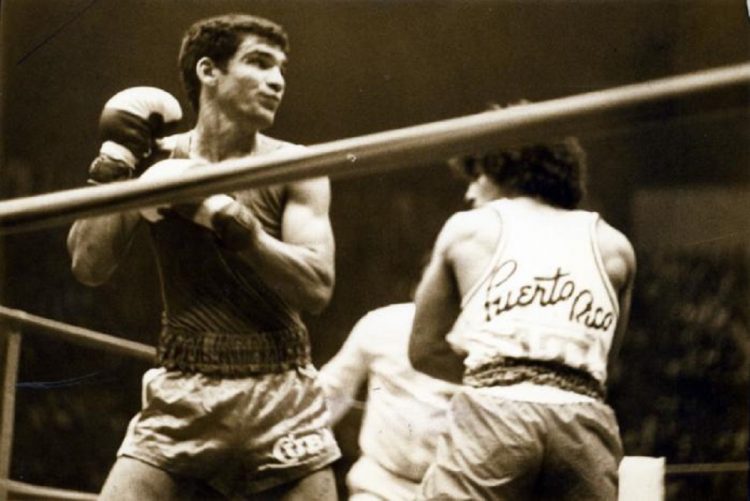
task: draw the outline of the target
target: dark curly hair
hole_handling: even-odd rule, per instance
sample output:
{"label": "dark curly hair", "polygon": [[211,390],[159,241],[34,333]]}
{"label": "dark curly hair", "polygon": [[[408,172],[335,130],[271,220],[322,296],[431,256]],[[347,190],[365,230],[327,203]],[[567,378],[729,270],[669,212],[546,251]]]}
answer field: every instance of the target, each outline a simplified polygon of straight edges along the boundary
{"label": "dark curly hair", "polygon": [[478,156],[474,155],[463,157],[458,163],[464,174],[473,179],[484,173],[500,186],[512,193],[538,198],[550,205],[566,209],[575,209],[585,194],[586,155],[578,140],[572,137],[545,144],[535,144],[489,152]]}
{"label": "dark curly hair", "polygon": [[[548,142],[531,144],[488,151],[482,154],[451,158],[448,165],[470,179],[475,179],[483,173],[510,193],[535,197],[550,205],[566,209],[576,209],[585,194],[586,172],[586,154],[576,137],[568,137],[561,139],[555,139]],[[492,111],[531,104],[530,100],[522,99],[504,106],[491,102],[486,106],[485,111]]]}
{"label": "dark curly hair", "polygon": [[196,111],[199,109],[199,99],[201,84],[196,74],[196,64],[203,57],[209,57],[220,69],[225,70],[229,60],[233,56],[247,34],[254,34],[263,38],[271,44],[278,47],[287,54],[289,53],[289,43],[287,34],[281,26],[271,21],[261,17],[244,14],[228,14],[201,20],[192,25],[185,34],[182,41],[178,62],[185,91],[191,104]]}

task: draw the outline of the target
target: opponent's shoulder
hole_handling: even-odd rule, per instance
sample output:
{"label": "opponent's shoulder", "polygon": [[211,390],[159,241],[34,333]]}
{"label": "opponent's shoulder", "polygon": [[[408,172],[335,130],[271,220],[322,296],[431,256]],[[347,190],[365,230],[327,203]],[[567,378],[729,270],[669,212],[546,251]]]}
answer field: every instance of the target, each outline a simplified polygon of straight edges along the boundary
{"label": "opponent's shoulder", "polygon": [[498,216],[492,209],[485,207],[478,208],[457,212],[450,216],[443,226],[439,239],[445,244],[449,244],[456,241],[465,241],[477,237],[481,237],[491,232],[490,230],[499,226],[500,220]]}

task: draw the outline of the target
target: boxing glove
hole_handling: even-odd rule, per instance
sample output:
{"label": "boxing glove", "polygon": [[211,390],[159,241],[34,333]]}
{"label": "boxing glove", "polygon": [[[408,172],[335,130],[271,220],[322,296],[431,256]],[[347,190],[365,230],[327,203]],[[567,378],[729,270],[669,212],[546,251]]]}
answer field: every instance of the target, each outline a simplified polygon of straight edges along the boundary
{"label": "boxing glove", "polygon": [[[213,232],[221,244],[229,250],[237,251],[247,248],[256,236],[261,224],[250,210],[230,196],[223,194],[216,194],[199,201],[152,207],[140,210],[142,217],[151,223],[155,223],[169,215],[174,215],[184,218]],[[149,168],[140,176],[140,180],[152,180],[180,174],[190,169],[201,165],[201,163],[191,159],[168,159],[156,163]]]}
{"label": "boxing glove", "polygon": [[99,136],[101,143],[99,154],[89,167],[89,181],[94,184],[105,183],[133,178],[139,174],[139,169],[143,169],[145,161],[159,148],[157,140],[173,130],[182,117],[182,111],[178,101],[166,91],[153,87],[131,87],[116,94],[106,102],[99,120]]}
{"label": "boxing glove", "polygon": [[211,196],[199,203],[193,204],[175,204],[170,208],[177,214],[213,231],[221,245],[229,250],[240,251],[249,247],[257,236],[257,232],[260,228],[260,223],[250,209],[228,195],[220,194]]}

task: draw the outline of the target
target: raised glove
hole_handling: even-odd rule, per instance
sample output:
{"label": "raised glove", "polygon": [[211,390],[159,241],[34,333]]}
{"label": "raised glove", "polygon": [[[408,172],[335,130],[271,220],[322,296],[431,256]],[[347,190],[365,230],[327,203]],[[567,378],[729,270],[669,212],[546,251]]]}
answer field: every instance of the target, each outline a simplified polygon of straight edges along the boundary
{"label": "raised glove", "polygon": [[157,140],[172,131],[182,117],[182,111],[177,99],[167,92],[156,87],[132,87],[118,93],[108,100],[104,107],[99,120],[99,134],[101,145],[99,154],[89,168],[90,183],[97,184],[128,179],[137,176],[139,168],[143,168],[144,161],[158,148]]}

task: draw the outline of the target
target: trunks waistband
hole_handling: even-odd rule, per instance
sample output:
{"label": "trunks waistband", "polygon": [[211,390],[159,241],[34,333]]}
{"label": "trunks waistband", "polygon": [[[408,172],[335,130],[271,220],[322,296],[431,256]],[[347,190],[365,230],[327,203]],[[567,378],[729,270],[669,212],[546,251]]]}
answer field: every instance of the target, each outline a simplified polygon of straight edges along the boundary
{"label": "trunks waistband", "polygon": [[234,334],[203,332],[191,332],[173,329],[166,329],[161,333],[157,352],[158,364],[169,369],[200,373],[225,377],[244,377],[258,374],[275,373],[309,365],[311,361],[309,341],[306,330],[295,328],[286,330],[240,334]]}
{"label": "trunks waistband", "polygon": [[477,388],[497,386],[507,386],[526,382],[541,385],[546,385],[588,396],[603,401],[606,395],[605,387],[590,374],[583,370],[564,365],[558,362],[505,357],[501,357],[466,371],[463,378],[463,384]]}

